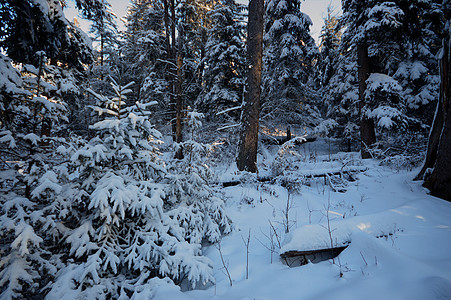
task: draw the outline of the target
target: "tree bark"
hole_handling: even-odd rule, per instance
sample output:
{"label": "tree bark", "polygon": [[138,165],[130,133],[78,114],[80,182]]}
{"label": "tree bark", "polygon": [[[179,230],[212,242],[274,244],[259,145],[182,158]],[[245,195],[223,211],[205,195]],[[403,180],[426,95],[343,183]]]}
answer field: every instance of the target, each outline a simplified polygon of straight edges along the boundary
{"label": "tree bark", "polygon": [[169,102],[170,116],[172,131],[172,135],[173,141],[177,141],[176,108],[176,92],[177,60],[176,62],[177,57],[175,41],[176,41],[176,31],[175,0],[164,0],[164,14],[166,37],[166,46],[168,65],[169,65],[167,73],[168,82]]}
{"label": "tree bark", "polygon": [[259,118],[260,105],[261,83],[262,61],[263,22],[264,4],[264,0],[249,0],[248,27],[248,48],[247,52],[249,65],[248,74],[248,90],[246,94],[241,121],[242,125],[238,150],[237,161],[237,166],[239,170],[243,170],[255,173],[257,172],[257,150],[258,140]]}
{"label": "tree bark", "polygon": [[363,159],[371,158],[371,154],[367,149],[376,142],[376,138],[374,124],[372,119],[368,118],[365,114],[364,110],[365,106],[365,102],[366,80],[368,79],[370,71],[369,64],[368,50],[367,46],[363,44],[357,45],[358,65],[359,94],[359,106],[360,124],[361,146],[361,155]]}
{"label": "tree bark", "polygon": [[[444,91],[446,90],[445,84],[444,77],[449,77],[449,60],[445,58],[446,54],[444,52],[444,58],[441,60],[440,65],[441,83],[439,100],[430,133],[429,135],[427,152],[424,164],[421,170],[414,180],[423,180],[427,169],[433,168],[437,159],[437,155],[440,139],[444,126],[445,119],[446,113],[449,108],[449,93],[446,98]],[[448,84],[448,90],[449,88],[449,82]]]}
{"label": "tree bark", "polygon": [[[426,167],[426,163],[433,164],[434,168],[430,177],[426,179],[424,186],[430,190],[432,195],[451,201],[451,125],[451,108],[449,102],[451,91],[451,85],[449,73],[449,66],[451,58],[451,50],[449,46],[450,40],[449,34],[444,40],[443,51],[443,55],[440,62],[440,75],[441,79],[439,103],[433,126],[430,137],[429,146],[438,148],[436,152],[428,147],[428,151],[425,164],[424,168]],[[438,138],[438,141],[433,140]],[[433,161],[435,159],[435,165]]]}
{"label": "tree bark", "polygon": [[[176,116],[175,121],[175,138],[176,136],[175,143],[182,143],[182,128],[183,124],[182,120],[183,116],[183,106],[184,108],[183,99],[183,95],[182,86],[184,78],[183,69],[182,45],[183,37],[183,30],[182,26],[179,26],[178,34],[179,34],[178,40],[177,59],[177,76],[175,86],[175,95],[176,99],[175,108],[176,109],[175,116]],[[180,146],[179,149],[175,155],[175,158],[179,159],[183,159],[184,155],[183,154],[183,150]]]}

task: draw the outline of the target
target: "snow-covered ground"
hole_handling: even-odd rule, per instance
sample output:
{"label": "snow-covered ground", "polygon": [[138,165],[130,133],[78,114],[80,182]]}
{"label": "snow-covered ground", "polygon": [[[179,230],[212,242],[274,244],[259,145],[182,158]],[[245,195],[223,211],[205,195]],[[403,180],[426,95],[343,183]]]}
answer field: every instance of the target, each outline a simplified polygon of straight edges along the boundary
{"label": "snow-covered ground", "polygon": [[[380,166],[377,160],[361,161],[357,159],[352,162],[368,169],[354,176],[359,180],[344,183],[340,192],[333,192],[324,182],[323,178],[312,181],[309,186],[303,185],[290,195],[288,222],[290,232],[285,234],[288,190],[280,185],[267,183],[249,183],[224,189],[227,200],[227,209],[236,229],[221,240],[221,252],[233,283],[231,287],[217,246],[206,247],[205,255],[213,261],[216,283],[196,290],[182,292],[180,288],[159,279],[154,279],[152,295],[156,299],[363,299],[451,299],[451,203],[428,195],[420,183],[411,181],[416,173]],[[280,240],[282,249],[317,247],[321,244],[330,245],[329,232],[327,228],[327,214],[329,218],[331,234],[334,241],[351,240],[350,244],[336,259],[289,268],[279,257],[280,249],[272,225]],[[298,165],[300,174],[307,169],[333,169],[345,158],[356,158],[359,154],[335,154],[331,157],[341,159],[333,162],[323,162],[329,158],[328,154],[318,153],[313,160],[309,154],[308,163]],[[246,279],[246,242],[249,235],[249,278]],[[223,174],[225,178],[231,178],[234,171],[232,166]],[[387,237],[375,238],[380,234],[395,233]]]}

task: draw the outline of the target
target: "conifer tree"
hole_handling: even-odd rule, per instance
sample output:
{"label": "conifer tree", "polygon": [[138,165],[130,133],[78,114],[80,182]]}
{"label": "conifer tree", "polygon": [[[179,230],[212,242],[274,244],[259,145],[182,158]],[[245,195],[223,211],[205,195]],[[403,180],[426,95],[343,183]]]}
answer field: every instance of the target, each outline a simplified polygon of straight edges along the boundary
{"label": "conifer tree", "polygon": [[323,22],[325,22],[322,28],[320,37],[320,44],[319,48],[320,52],[316,66],[318,70],[319,74],[319,82],[322,88],[326,87],[328,84],[335,71],[335,66],[339,58],[340,54],[339,50],[341,38],[341,27],[339,23],[338,19],[333,13],[333,9],[329,4],[327,11],[327,15]]}
{"label": "conifer tree", "polygon": [[327,16],[320,35],[320,53],[318,61],[316,65],[319,85],[323,101],[320,107],[321,108],[325,118],[314,130],[318,133],[323,133],[327,132],[331,137],[342,138],[346,145],[348,151],[351,151],[353,142],[358,139],[358,109],[356,103],[358,97],[355,92],[357,80],[353,71],[356,67],[351,54],[341,43],[342,27],[339,18],[333,15],[332,7],[329,6]]}
{"label": "conifer tree", "polygon": [[93,34],[97,55],[94,65],[92,66],[90,74],[92,78],[90,82],[91,88],[100,93],[105,93],[109,90],[108,85],[108,76],[114,76],[114,73],[122,73],[120,72],[114,72],[119,63],[118,58],[118,50],[119,46],[117,26],[115,21],[116,16],[111,9],[111,5],[105,0],[101,0],[97,8],[89,19],[93,22],[90,29],[91,34]]}
{"label": "conifer tree", "polygon": [[143,103],[151,101],[158,101],[160,106],[169,103],[169,98],[165,74],[169,71],[165,62],[166,58],[165,36],[163,3],[160,1],[137,1],[132,2],[129,8],[127,16],[127,28],[125,34],[124,46],[122,48],[122,52],[124,56],[124,63],[126,66],[126,80],[136,82],[136,86],[133,90],[137,93],[132,95],[136,100]]}
{"label": "conifer tree", "polygon": [[[376,133],[384,142],[389,141],[393,132],[403,133],[416,132],[421,134],[430,117],[428,113],[430,104],[437,92],[437,70],[432,58],[436,48],[436,38],[434,20],[438,11],[436,1],[354,1],[350,0],[343,2],[344,15],[342,19],[343,24],[346,28],[343,37],[341,49],[346,49],[350,58],[355,55],[358,64],[361,68],[359,72],[359,96],[361,125],[362,153],[367,158],[369,154],[365,148],[375,142]],[[399,135],[395,143],[403,143],[403,135]],[[418,36],[426,36],[430,38],[419,41]],[[375,124],[377,133],[372,128]]]}
{"label": "conifer tree", "polygon": [[[227,0],[222,3],[220,3],[210,12],[209,16],[212,21],[212,27],[208,31],[208,37],[206,47],[205,57],[202,63],[205,67],[204,84],[204,92],[198,96],[197,105],[201,111],[207,112],[211,120],[219,120],[236,122],[239,116],[239,112],[236,108],[240,106],[243,99],[244,83],[244,77],[245,55],[243,14],[244,7],[232,0]],[[215,116],[220,112],[222,116]]]}
{"label": "conifer tree", "polygon": [[[157,148],[161,135],[149,121],[149,107],[156,102],[127,104],[127,96],[133,83],[122,86],[113,81],[112,87],[116,96],[110,99],[92,91],[98,101],[93,108],[103,119],[91,126],[98,133],[88,143],[72,152],[68,168],[70,174],[74,201],[71,212],[73,223],[66,235],[65,242],[70,251],[63,256],[65,264],[50,292],[51,297],[62,297],[59,285],[68,285],[76,297],[122,297],[139,294],[144,285],[156,276],[167,277],[179,285],[184,279],[191,286],[213,280],[210,261],[201,255],[201,241],[216,242],[221,234],[229,230],[229,220],[224,214],[222,201],[215,197],[199,176],[200,169],[190,169],[184,178],[176,177],[176,181],[172,180]],[[193,194],[195,189],[201,187],[200,194]],[[189,166],[195,166],[196,162],[190,159]],[[72,285],[71,281],[77,281],[80,285]],[[193,149],[193,155],[200,155]],[[178,194],[179,188],[184,191]]]}
{"label": "conifer tree", "polygon": [[317,96],[309,80],[313,81],[314,67],[314,61],[317,57],[318,51],[314,41],[309,32],[309,28],[312,23],[309,17],[300,10],[301,1],[296,0],[272,0],[266,3],[265,22],[263,77],[262,82],[263,86],[262,105],[262,119],[284,120],[289,123],[296,124],[300,122],[306,125],[316,124],[320,116],[316,106]]}
{"label": "conifer tree", "polygon": [[58,196],[63,191],[59,173],[65,174],[66,169],[61,164],[63,160],[58,150],[60,145],[67,143],[66,139],[55,136],[55,129],[62,129],[66,116],[67,109],[62,97],[58,93],[43,50],[36,54],[39,58],[39,64],[37,68],[31,65],[23,65],[22,74],[12,66],[11,60],[1,55],[0,60],[0,95],[2,111],[0,122],[0,152],[3,158],[0,167],[3,174],[9,174],[1,184],[0,199],[1,206],[0,217],[0,241],[0,298],[28,298],[34,296],[42,297],[48,290],[46,286],[56,275],[59,258],[48,254],[59,247],[57,242],[63,238],[63,230],[55,225],[59,215],[64,209],[63,198]]}
{"label": "conifer tree", "polygon": [[249,4],[248,36],[247,57],[248,70],[247,77],[247,88],[241,118],[241,129],[236,162],[239,170],[256,173],[258,171],[257,166],[257,155],[258,137],[260,110],[260,102],[262,75],[263,36],[264,24],[264,0],[251,0]]}
{"label": "conifer tree", "polygon": [[39,63],[39,58],[35,55],[39,51],[44,51],[49,59],[52,65],[59,63],[70,68],[83,69],[83,64],[87,64],[92,61],[92,57],[89,45],[87,45],[84,33],[65,18],[61,1],[51,0],[40,1],[36,0],[1,0],[0,5],[1,26],[2,28],[0,35],[0,46],[5,50],[9,57],[16,62],[34,65],[36,68]]}

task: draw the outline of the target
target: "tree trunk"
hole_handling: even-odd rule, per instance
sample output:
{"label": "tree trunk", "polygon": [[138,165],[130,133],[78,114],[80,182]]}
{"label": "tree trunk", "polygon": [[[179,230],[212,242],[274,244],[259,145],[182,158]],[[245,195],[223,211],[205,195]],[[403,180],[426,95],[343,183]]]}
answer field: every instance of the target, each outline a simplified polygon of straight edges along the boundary
{"label": "tree trunk", "polygon": [[248,35],[248,48],[247,52],[249,65],[248,76],[248,90],[246,94],[241,120],[242,124],[237,160],[237,166],[239,170],[243,170],[255,173],[257,172],[257,155],[258,135],[259,121],[260,99],[261,87],[262,55],[263,25],[264,0],[250,0],[249,4]]}
{"label": "tree trunk", "polygon": [[[449,108],[449,93],[447,98],[444,92],[446,90],[444,78],[449,76],[449,60],[447,63],[446,55],[444,52],[444,56],[440,63],[441,83],[439,100],[435,114],[428,141],[428,146],[425,161],[423,166],[421,170],[414,180],[423,180],[427,169],[433,168],[437,159],[437,155],[440,139],[444,126],[445,119],[446,113]],[[449,83],[448,88],[449,90]]]}
{"label": "tree trunk", "polygon": [[[200,62],[203,62],[206,54],[205,46],[207,42],[208,38],[207,35],[207,31],[205,27],[201,27],[201,38],[200,51],[200,55],[201,55],[199,59]],[[198,71],[198,81],[203,87],[204,81],[204,71],[205,67],[204,63],[200,63],[200,65]]]}
{"label": "tree trunk", "polygon": [[176,24],[175,7],[175,0],[164,0],[164,17],[166,36],[166,46],[168,66],[167,75],[168,84],[169,100],[169,107],[170,113],[169,113],[172,130],[172,135],[173,141],[177,141],[176,108],[176,101],[175,97],[176,93],[176,83],[177,69],[175,37],[176,32],[175,28]]}
{"label": "tree trunk", "polygon": [[[451,126],[451,107],[449,104],[451,85],[449,73],[449,66],[451,58],[451,53],[449,45],[450,39],[450,35],[444,39],[443,54],[440,63],[440,73],[441,81],[439,102],[438,107],[430,137],[428,151],[424,168],[427,168],[427,163],[434,165],[434,169],[430,177],[425,181],[424,186],[430,190],[432,195],[451,201]],[[438,148],[435,153],[433,147]]]}
{"label": "tree trunk", "polygon": [[[176,143],[182,143],[182,128],[183,124],[182,120],[183,116],[183,101],[182,86],[184,77],[183,70],[182,44],[183,38],[183,30],[182,26],[179,26],[178,34],[179,34],[178,40],[177,61],[177,76],[175,86],[175,93],[176,101],[175,105],[176,113],[175,112],[176,118],[175,123],[176,127],[175,134],[176,139],[175,140]],[[179,159],[183,159],[183,150],[181,146],[175,155],[175,158]]]}
{"label": "tree trunk", "polygon": [[357,45],[358,65],[359,94],[359,104],[360,124],[361,146],[361,154],[363,159],[371,158],[371,154],[367,149],[376,142],[375,130],[373,120],[367,117],[364,112],[365,102],[366,80],[368,79],[370,71],[369,64],[368,49],[366,45],[361,44]]}

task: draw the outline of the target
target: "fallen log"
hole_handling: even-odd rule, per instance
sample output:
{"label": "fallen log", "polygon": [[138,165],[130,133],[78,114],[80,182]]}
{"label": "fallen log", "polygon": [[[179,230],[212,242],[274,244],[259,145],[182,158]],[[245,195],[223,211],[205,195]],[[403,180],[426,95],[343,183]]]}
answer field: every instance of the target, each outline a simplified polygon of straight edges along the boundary
{"label": "fallen log", "polygon": [[[342,177],[345,173],[348,177],[348,181],[356,181],[352,175],[354,173],[363,172],[367,170],[367,168],[362,166],[351,166],[339,168],[311,170],[298,171],[295,173],[300,175],[297,177],[307,178],[305,179],[312,178],[322,178],[320,177],[327,178],[333,176],[338,176]],[[235,180],[218,183],[224,187],[229,187],[239,185],[245,182],[242,180],[239,179]],[[257,177],[257,182],[269,182],[278,178],[277,176],[267,176],[263,177]]]}
{"label": "fallen log", "polygon": [[294,145],[302,145],[302,144],[316,141],[317,138],[313,136],[311,137],[300,138],[300,137],[290,135],[288,140],[288,136],[279,136],[261,135],[260,141],[265,144],[274,145],[282,145],[288,141],[294,140]]}
{"label": "fallen log", "polygon": [[280,254],[281,259],[290,267],[296,266],[300,266],[305,265],[309,263],[317,263],[331,259],[336,257],[344,250],[348,247],[348,245],[340,247],[321,249],[316,250],[300,251],[290,251]]}
{"label": "fallen log", "polygon": [[279,255],[283,258],[289,258],[293,257],[306,256],[318,254],[323,253],[334,252],[338,255],[339,254],[345,249],[349,246],[348,245],[340,247],[313,250],[301,251],[291,251],[285,252]]}
{"label": "fallen log", "polygon": [[291,234],[291,238],[284,244],[280,250],[280,257],[290,266],[307,264],[309,261],[314,263],[331,259],[339,255],[352,241],[352,233],[361,231],[365,232],[377,238],[387,238],[400,230],[396,226],[399,215],[393,211],[386,211],[380,213],[362,216],[358,216],[347,219],[341,219],[330,221],[329,223],[306,225],[295,230]]}

